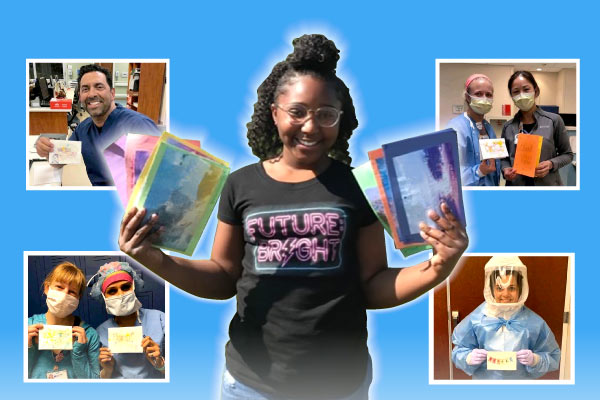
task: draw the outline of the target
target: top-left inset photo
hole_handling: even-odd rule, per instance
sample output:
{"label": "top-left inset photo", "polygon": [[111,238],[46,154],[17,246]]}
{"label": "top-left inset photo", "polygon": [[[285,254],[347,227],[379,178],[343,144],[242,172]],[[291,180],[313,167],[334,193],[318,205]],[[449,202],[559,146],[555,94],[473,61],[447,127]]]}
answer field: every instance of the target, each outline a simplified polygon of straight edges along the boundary
{"label": "top-left inset photo", "polygon": [[26,162],[27,166],[26,185],[28,190],[61,189],[114,189],[114,180],[107,163],[107,149],[129,134],[140,134],[157,136],[169,128],[169,59],[140,60],[136,59],[27,59],[26,64],[27,71],[26,110]]}

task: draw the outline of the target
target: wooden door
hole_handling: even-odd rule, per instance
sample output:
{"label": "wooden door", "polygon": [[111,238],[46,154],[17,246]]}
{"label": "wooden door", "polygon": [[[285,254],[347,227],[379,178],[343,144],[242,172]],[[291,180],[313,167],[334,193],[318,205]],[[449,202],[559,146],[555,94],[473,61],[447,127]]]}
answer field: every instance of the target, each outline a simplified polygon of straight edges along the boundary
{"label": "wooden door", "polygon": [[[484,279],[484,266],[492,256],[464,256],[455,272],[446,282],[435,290],[434,295],[434,379],[450,379],[450,364],[449,347],[444,347],[444,343],[449,343],[452,321],[451,316],[452,312],[458,313],[458,323],[467,316],[484,301],[483,295]],[[529,287],[529,295],[525,304],[544,319],[554,334],[557,342],[561,346],[567,280],[568,256],[521,256],[520,258],[527,267],[527,271]],[[452,379],[472,379],[466,374],[452,365]],[[548,373],[540,379],[559,379],[559,370]]]}
{"label": "wooden door", "polygon": [[165,83],[166,63],[142,63],[140,68],[139,93],[137,111],[147,116],[158,125],[160,114],[163,96],[163,90]]}
{"label": "wooden door", "polygon": [[104,68],[108,70],[109,71],[111,76],[115,76],[113,74],[113,69],[114,63],[110,62],[112,63],[96,63],[96,65],[99,65]]}

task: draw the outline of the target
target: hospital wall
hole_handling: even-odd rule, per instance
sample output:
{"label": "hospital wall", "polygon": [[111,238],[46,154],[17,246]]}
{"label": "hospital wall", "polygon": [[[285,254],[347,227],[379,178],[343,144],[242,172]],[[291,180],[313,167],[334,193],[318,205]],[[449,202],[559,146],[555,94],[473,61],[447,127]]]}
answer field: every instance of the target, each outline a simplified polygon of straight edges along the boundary
{"label": "hospital wall", "polygon": [[[491,111],[485,116],[489,120],[508,120],[516,113],[517,109],[512,100],[507,88],[508,80],[517,68],[510,65],[500,65],[465,63],[439,63],[439,123],[441,128],[445,127],[449,121],[457,115],[453,113],[452,105],[464,105],[464,83],[467,77],[475,73],[481,73],[487,75],[494,84],[494,101]],[[560,113],[576,113],[576,68],[565,68],[557,72],[531,71],[540,89],[540,96],[536,104],[545,105],[558,105]],[[511,116],[502,116],[502,104],[511,104]]]}

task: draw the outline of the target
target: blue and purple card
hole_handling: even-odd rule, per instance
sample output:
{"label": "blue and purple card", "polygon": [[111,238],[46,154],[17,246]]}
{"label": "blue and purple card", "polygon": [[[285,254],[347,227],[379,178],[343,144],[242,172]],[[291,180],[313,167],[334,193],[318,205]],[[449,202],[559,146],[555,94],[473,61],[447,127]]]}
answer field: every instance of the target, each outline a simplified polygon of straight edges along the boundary
{"label": "blue and purple card", "polygon": [[400,238],[403,242],[417,242],[422,241],[419,231],[419,222],[423,221],[435,226],[429,219],[427,215],[428,210],[433,209],[441,215],[440,204],[445,202],[459,221],[465,226],[466,224],[461,185],[456,131],[449,129],[382,145],[393,196],[392,204],[395,208]]}

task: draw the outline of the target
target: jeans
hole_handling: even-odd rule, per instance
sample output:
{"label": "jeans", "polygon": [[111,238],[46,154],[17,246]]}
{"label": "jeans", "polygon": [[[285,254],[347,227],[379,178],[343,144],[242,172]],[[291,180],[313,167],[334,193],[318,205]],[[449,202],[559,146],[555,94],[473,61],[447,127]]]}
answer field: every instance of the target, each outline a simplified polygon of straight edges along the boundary
{"label": "jeans", "polygon": [[[283,398],[261,393],[238,381],[230,374],[226,367],[223,374],[221,390],[221,400],[284,400]],[[325,400],[368,400],[369,396],[368,395],[369,389],[372,379],[372,362],[370,356],[369,359],[365,379],[359,388],[353,393],[345,397],[336,399],[322,399]]]}

